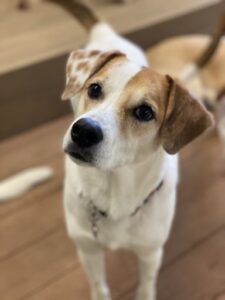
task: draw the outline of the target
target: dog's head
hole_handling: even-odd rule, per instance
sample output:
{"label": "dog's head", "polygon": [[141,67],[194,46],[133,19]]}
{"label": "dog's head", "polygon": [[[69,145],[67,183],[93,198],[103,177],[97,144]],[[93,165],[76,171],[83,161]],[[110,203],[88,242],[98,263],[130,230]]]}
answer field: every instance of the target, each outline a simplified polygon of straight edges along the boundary
{"label": "dog's head", "polygon": [[77,163],[88,164],[104,169],[112,169],[127,164],[139,162],[161,148],[170,154],[178,152],[181,148],[199,135],[211,125],[211,118],[198,101],[193,98],[190,94],[170,77],[161,75],[147,68],[142,67],[130,61],[121,52],[107,52],[79,50],[72,53],[67,64],[67,83],[62,99],[71,99],[75,114],[75,119],[65,135],[63,148]]}

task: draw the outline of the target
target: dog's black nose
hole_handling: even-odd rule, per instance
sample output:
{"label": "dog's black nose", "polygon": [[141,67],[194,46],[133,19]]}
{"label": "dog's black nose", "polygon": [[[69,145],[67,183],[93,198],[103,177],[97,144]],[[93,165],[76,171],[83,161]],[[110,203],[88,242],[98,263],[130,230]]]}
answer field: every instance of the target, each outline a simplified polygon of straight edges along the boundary
{"label": "dog's black nose", "polygon": [[98,144],[99,143],[103,140],[103,134],[100,125],[95,121],[89,118],[83,118],[74,123],[71,130],[71,137],[74,143],[76,143],[79,147],[83,148],[86,147],[90,147]]}

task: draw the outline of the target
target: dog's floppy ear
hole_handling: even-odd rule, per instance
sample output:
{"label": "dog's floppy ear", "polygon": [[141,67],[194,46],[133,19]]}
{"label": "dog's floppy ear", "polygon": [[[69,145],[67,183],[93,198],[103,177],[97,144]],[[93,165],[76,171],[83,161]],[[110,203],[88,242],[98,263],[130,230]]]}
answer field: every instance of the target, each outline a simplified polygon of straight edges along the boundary
{"label": "dog's floppy ear", "polygon": [[88,79],[99,70],[108,62],[114,58],[118,56],[126,56],[118,51],[110,51],[88,50],[77,50],[72,52],[68,60],[66,71],[67,83],[64,91],[62,96],[62,100],[70,99],[73,96],[80,92],[83,86],[87,79]]}
{"label": "dog's floppy ear", "polygon": [[168,83],[168,95],[165,112],[164,119],[162,125],[160,129],[160,135],[164,149],[170,154],[174,154],[178,152],[181,148],[190,142],[205,131],[209,127],[211,126],[213,122],[211,116],[199,102],[190,95],[188,91],[175,82],[170,76],[166,76]]}

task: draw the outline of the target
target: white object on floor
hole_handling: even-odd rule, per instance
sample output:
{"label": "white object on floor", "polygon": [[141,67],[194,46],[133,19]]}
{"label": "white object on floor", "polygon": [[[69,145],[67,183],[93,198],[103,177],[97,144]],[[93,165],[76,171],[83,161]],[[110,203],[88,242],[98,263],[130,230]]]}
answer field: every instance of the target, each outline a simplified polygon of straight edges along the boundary
{"label": "white object on floor", "polygon": [[6,201],[17,197],[22,195],[24,193],[30,189],[35,185],[39,184],[53,177],[53,172],[52,168],[46,166],[42,166],[40,167],[36,167],[28,169],[25,170],[19,173],[1,181],[0,182],[0,202],[2,201]]}

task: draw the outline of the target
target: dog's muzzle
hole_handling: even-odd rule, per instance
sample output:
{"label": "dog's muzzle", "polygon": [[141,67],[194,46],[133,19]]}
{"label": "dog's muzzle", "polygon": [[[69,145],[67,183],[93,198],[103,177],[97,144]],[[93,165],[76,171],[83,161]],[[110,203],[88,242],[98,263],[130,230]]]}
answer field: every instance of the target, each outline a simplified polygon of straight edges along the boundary
{"label": "dog's muzzle", "polygon": [[91,159],[92,154],[94,147],[95,146],[99,144],[103,139],[103,133],[101,128],[98,122],[89,118],[83,118],[75,122],[72,127],[70,132],[71,140],[73,142],[70,143],[65,151],[67,153],[73,158],[78,159],[82,161],[89,162]]}

